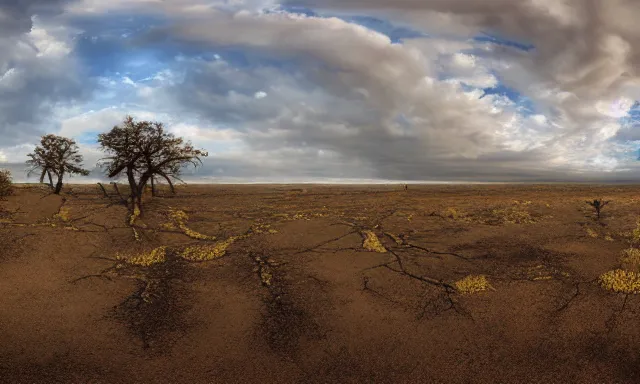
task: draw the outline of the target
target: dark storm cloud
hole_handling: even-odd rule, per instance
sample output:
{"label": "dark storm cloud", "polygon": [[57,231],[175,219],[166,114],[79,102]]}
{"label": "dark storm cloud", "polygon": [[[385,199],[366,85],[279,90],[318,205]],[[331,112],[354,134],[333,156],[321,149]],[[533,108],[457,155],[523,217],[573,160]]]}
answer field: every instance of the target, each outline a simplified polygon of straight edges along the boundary
{"label": "dark storm cloud", "polygon": [[48,129],[55,126],[55,122],[47,120],[54,106],[59,103],[64,103],[88,96],[90,91],[90,83],[83,79],[81,71],[70,56],[73,46],[68,30],[51,20],[62,13],[66,1],[34,0],[19,1],[0,0],[0,146],[5,147],[36,139],[41,133],[43,128]]}
{"label": "dark storm cloud", "polygon": [[71,1],[67,0],[0,0],[0,38],[4,38],[21,35],[27,33],[31,30],[33,24],[32,20],[32,16],[37,14],[43,17],[51,16],[61,13],[64,6]]}

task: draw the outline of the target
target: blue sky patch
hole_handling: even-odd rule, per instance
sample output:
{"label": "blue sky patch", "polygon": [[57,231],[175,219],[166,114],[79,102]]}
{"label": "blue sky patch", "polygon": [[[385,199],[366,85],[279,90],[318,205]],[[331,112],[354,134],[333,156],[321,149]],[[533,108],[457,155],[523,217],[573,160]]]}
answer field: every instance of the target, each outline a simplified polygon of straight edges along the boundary
{"label": "blue sky patch", "polygon": [[516,48],[523,51],[531,51],[536,48],[533,44],[507,39],[494,34],[484,33],[473,38],[474,41],[486,43],[486,42],[504,46],[509,47]]}

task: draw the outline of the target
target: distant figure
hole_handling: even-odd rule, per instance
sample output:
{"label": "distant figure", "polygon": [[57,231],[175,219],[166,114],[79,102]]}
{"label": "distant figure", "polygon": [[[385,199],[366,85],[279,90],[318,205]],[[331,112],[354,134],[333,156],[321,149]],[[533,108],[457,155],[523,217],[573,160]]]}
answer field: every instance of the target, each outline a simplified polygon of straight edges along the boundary
{"label": "distant figure", "polygon": [[407,191],[408,189],[408,185],[406,184],[404,184],[404,190]]}

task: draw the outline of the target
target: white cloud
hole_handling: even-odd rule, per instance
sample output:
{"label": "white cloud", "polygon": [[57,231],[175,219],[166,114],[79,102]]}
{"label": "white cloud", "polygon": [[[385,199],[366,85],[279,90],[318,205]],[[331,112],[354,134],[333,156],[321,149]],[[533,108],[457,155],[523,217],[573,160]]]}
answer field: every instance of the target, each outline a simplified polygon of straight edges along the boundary
{"label": "white cloud", "polygon": [[[104,92],[96,98],[116,107],[61,117],[60,133],[77,137],[116,124],[130,111],[139,118],[165,121],[170,130],[213,152],[211,163],[223,163],[209,171],[230,175],[251,175],[319,177],[330,176],[376,178],[499,178],[507,170],[524,178],[563,177],[574,171],[595,176],[600,169],[633,168],[618,155],[629,148],[611,142],[624,128],[620,119],[629,116],[629,109],[640,96],[638,8],[624,0],[597,3],[585,0],[558,1],[466,0],[368,0],[323,0],[309,4],[409,22],[430,35],[394,44],[388,36],[338,18],[308,17],[273,11],[274,2],[267,0],[229,1],[85,0],[69,3],[67,18],[108,13],[149,14],[160,13],[169,19],[170,29],[155,31],[149,38],[159,43],[169,36],[174,42],[216,52],[220,48],[231,47],[288,64],[285,68],[263,63],[237,68],[217,53],[212,61],[179,55],[159,73],[135,82],[126,72],[102,82]],[[73,49],[70,31],[36,28],[29,33],[29,44],[15,47],[13,54],[19,57],[34,55],[38,58],[63,62]],[[528,53],[502,45],[472,40],[480,32],[488,32],[535,45],[535,49]],[[17,89],[29,83],[24,68],[11,69],[0,66],[0,88]],[[503,95],[484,95],[483,89],[502,85],[512,87],[533,103],[533,110]]]}

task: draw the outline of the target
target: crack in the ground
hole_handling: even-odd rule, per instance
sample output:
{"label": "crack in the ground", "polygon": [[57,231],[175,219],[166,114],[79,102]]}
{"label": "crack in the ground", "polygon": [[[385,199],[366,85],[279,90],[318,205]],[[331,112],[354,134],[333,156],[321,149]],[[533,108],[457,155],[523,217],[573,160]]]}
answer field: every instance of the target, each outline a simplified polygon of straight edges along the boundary
{"label": "crack in the ground", "polygon": [[[452,285],[443,280],[439,280],[431,277],[418,275],[407,270],[401,257],[392,248],[387,251],[394,256],[394,260],[382,264],[364,269],[369,270],[380,268],[385,268],[393,272],[438,288],[442,290],[440,295],[435,300],[427,300],[421,308],[417,318],[419,320],[425,317],[429,309],[436,315],[452,310],[458,314],[473,319],[470,313],[458,306],[458,302],[454,299],[453,295],[457,293],[457,289]],[[395,304],[403,304],[387,297],[381,293],[369,287],[369,277],[364,276],[363,281],[363,290],[371,293]],[[393,268],[392,264],[397,264],[399,269]],[[446,307],[441,309],[443,302]]]}
{"label": "crack in the ground", "polygon": [[606,335],[608,338],[615,329],[618,324],[619,317],[622,316],[625,310],[630,294],[624,294],[624,300],[622,305],[620,309],[613,312],[613,313],[605,322],[605,326],[607,330]]}
{"label": "crack in the ground", "polygon": [[[359,231],[355,230],[357,231],[351,231],[345,234],[338,236],[338,237],[327,240],[308,248],[296,252],[291,255],[296,255],[309,252],[316,251],[323,246],[340,240],[350,235],[358,233]],[[329,251],[334,251],[332,250],[326,250]]]}
{"label": "crack in the ground", "polygon": [[556,309],[556,312],[561,312],[567,309],[582,293],[580,290],[580,285],[585,284],[591,284],[598,280],[599,279],[595,279],[588,281],[584,281],[574,282],[573,285],[575,289],[575,292],[569,297],[565,303]]}
{"label": "crack in the ground", "polygon": [[308,312],[295,303],[290,290],[281,273],[276,267],[280,265],[262,253],[250,251],[248,255],[255,266],[254,270],[257,274],[263,287],[268,291],[264,301],[266,312],[263,316],[260,327],[269,347],[278,352],[290,357],[295,355],[300,337],[320,338],[319,325],[313,320]]}

